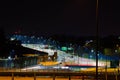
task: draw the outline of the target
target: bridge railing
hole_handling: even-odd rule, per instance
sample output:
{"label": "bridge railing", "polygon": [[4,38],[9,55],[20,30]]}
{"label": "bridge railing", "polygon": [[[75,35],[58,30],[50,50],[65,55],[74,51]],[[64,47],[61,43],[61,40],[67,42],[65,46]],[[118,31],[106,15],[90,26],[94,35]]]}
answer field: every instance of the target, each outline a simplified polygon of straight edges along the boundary
{"label": "bridge railing", "polygon": [[[23,77],[28,76],[29,77],[33,77],[33,80],[37,80],[37,77],[40,76],[51,76],[53,80],[56,80],[56,76],[63,76],[63,77],[67,76],[68,78],[68,80],[70,80],[74,77],[78,77],[82,80],[86,80],[87,79],[91,80],[95,80],[96,73],[94,72],[74,72],[68,71],[70,72],[64,71],[20,71],[22,72],[17,71],[13,71],[7,72],[9,71],[3,71],[5,72],[0,72],[0,76],[10,76],[11,78],[11,80],[15,80],[13,79],[17,76]],[[99,80],[120,80],[120,73],[112,73],[114,72],[107,73],[107,75],[106,74],[105,72],[101,72],[97,74],[99,75]],[[107,76],[107,78],[105,77]]]}

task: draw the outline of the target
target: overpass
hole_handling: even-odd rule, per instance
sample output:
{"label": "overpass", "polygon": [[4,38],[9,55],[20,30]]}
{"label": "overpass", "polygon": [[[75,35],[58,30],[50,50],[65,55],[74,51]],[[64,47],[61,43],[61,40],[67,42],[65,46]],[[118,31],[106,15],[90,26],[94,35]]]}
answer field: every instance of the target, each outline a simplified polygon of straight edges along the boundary
{"label": "overpass", "polygon": [[[45,49],[45,47],[44,49],[45,45],[35,44],[22,44],[22,46],[35,50],[36,50],[48,53],[49,56],[54,55],[54,52],[57,52],[58,59],[56,60],[59,62],[65,62],[65,65],[87,65],[96,66],[96,60],[95,59],[91,59],[80,57],[73,55],[75,56],[71,57],[72,55],[67,53],[60,50],[59,50]],[[109,68],[110,67],[110,63],[108,60],[107,62],[103,61],[98,61],[98,65],[101,66],[105,66],[106,64]]]}

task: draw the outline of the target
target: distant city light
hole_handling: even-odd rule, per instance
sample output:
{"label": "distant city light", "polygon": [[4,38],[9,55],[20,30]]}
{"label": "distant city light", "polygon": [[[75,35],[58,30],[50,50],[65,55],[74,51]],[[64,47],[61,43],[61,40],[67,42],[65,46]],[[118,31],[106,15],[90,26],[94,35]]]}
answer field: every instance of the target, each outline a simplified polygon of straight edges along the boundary
{"label": "distant city light", "polygon": [[15,38],[10,38],[11,41],[15,40]]}
{"label": "distant city light", "polygon": [[94,51],[92,48],[91,52],[93,53]]}
{"label": "distant city light", "polygon": [[115,50],[116,53],[119,51]]}
{"label": "distant city light", "polygon": [[11,60],[12,59],[11,56],[8,56],[8,59]]}

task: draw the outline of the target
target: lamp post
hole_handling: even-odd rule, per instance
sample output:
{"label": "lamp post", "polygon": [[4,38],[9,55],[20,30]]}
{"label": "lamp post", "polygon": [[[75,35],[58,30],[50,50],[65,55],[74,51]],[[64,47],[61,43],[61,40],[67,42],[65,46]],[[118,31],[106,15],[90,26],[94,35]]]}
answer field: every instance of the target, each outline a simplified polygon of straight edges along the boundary
{"label": "lamp post", "polygon": [[98,12],[99,0],[96,0],[96,80],[98,80],[98,56],[99,44],[99,32],[98,19]]}

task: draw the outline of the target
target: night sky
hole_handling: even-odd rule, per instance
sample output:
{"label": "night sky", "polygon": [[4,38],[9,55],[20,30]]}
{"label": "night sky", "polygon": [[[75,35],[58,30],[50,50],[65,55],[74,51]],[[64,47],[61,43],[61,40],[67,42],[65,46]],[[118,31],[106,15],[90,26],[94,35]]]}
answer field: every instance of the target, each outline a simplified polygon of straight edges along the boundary
{"label": "night sky", "polygon": [[[4,27],[4,29],[7,34],[12,33],[18,32],[22,34],[27,34],[44,35],[48,35],[46,36],[57,34],[62,34],[76,36],[92,36],[96,35],[96,0],[41,0],[37,1],[33,0],[34,1],[28,0],[21,0],[11,1],[13,0],[8,1],[2,0],[4,1],[0,2],[0,23],[1,27]],[[99,0],[99,30],[100,36],[115,35],[119,35],[120,33],[120,11],[119,0]]]}

